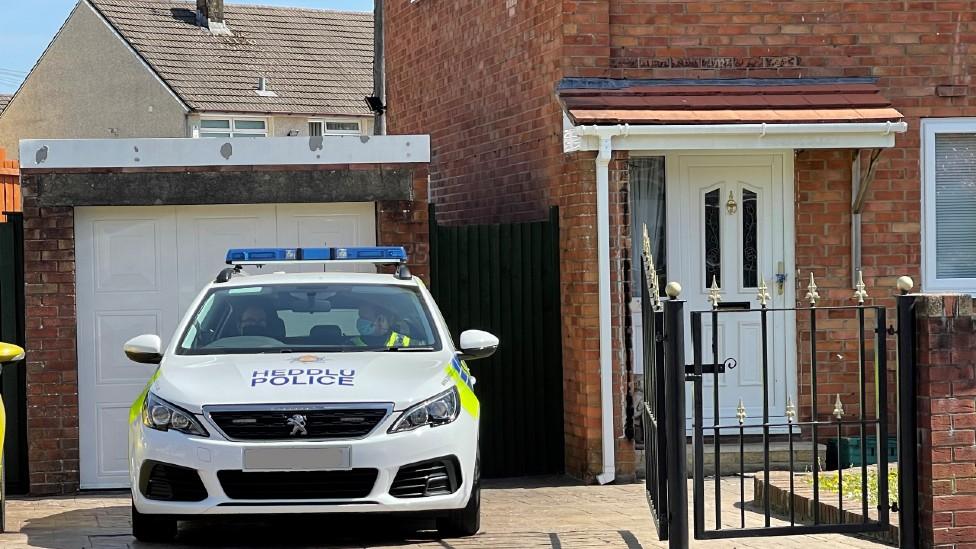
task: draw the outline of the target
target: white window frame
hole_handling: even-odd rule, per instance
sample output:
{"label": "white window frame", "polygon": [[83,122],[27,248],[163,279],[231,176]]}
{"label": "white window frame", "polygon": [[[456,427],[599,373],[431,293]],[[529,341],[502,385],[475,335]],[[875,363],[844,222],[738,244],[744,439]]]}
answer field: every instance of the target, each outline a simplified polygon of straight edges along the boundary
{"label": "white window frame", "polygon": [[[364,130],[364,125],[363,120],[359,119],[322,118],[314,118],[308,120],[308,124],[319,123],[322,125],[322,135],[362,135]],[[355,123],[359,126],[357,130],[328,130],[327,125],[329,122],[344,123]]]}
{"label": "white window frame", "polygon": [[[203,120],[217,120],[230,122],[230,127],[226,133],[230,133],[231,138],[246,136],[264,137],[268,137],[272,135],[271,123],[269,118],[263,117],[233,116],[208,115],[201,116],[197,136],[200,138],[211,138],[203,134],[209,131],[216,133],[221,133],[214,130],[203,129]],[[264,130],[242,129],[240,130],[236,129],[236,123],[240,121],[251,122],[263,122],[265,126]]]}
{"label": "white window frame", "polygon": [[922,213],[921,219],[922,267],[922,290],[936,292],[953,292],[966,293],[976,296],[976,278],[937,278],[936,257],[936,208],[935,185],[936,166],[934,161],[936,136],[941,133],[970,133],[976,135],[976,117],[963,118],[922,119],[921,124]]}

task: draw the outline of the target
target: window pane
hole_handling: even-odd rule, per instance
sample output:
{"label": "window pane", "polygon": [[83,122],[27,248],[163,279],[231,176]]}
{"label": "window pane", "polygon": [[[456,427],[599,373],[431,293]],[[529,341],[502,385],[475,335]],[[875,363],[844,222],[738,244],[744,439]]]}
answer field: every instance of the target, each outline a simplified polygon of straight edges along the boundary
{"label": "window pane", "polygon": [[265,121],[255,120],[234,120],[235,130],[266,130],[266,125]]}
{"label": "window pane", "polygon": [[705,202],[704,206],[705,212],[704,226],[705,246],[705,288],[710,287],[714,278],[719,286],[722,287],[721,266],[721,230],[720,189],[716,189],[705,194]]}
{"label": "window pane", "polygon": [[328,131],[353,131],[357,132],[360,131],[360,127],[359,122],[333,122],[331,121],[326,123]]}
{"label": "window pane", "polygon": [[199,137],[206,138],[231,138],[231,133],[212,132],[201,132]]}
{"label": "window pane", "polygon": [[266,137],[266,135],[262,133],[263,134],[253,133],[235,133],[234,136],[236,138],[257,138]]}
{"label": "window pane", "polygon": [[201,128],[212,129],[230,129],[230,120],[214,120],[202,119],[200,125]]}
{"label": "window pane", "polygon": [[758,232],[757,228],[758,222],[758,194],[749,190],[743,190],[742,199],[743,260],[743,286],[748,288],[753,287],[758,287]]}
{"label": "window pane", "polygon": [[646,224],[651,244],[651,251],[658,277],[659,288],[663,291],[667,281],[666,273],[665,164],[663,157],[635,158],[629,162],[629,175],[632,218],[632,287],[634,296],[642,296],[641,277],[641,262],[643,228]]}
{"label": "window pane", "polygon": [[322,136],[323,132],[322,127],[323,126],[322,122],[309,122],[309,136]]}
{"label": "window pane", "polygon": [[976,191],[976,134],[937,134],[935,141],[936,233],[936,278],[976,278]]}

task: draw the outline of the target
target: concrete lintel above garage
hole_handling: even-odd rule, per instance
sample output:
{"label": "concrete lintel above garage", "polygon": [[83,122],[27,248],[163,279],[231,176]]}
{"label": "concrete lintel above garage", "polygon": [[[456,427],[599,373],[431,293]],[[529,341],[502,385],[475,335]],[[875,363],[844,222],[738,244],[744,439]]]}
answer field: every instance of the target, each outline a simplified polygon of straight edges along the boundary
{"label": "concrete lintel above garage", "polygon": [[428,163],[430,159],[430,139],[428,135],[394,135],[390,136],[344,136],[202,139],[177,138],[169,139],[42,139],[22,140],[20,144],[21,167],[25,169],[124,168],[222,166],[280,166],[334,164]]}
{"label": "concrete lintel above garage", "polygon": [[415,200],[414,185],[415,171],[409,164],[364,166],[264,167],[235,171],[224,168],[182,170],[178,171],[153,169],[134,170],[23,170],[23,177],[31,180],[39,207],[71,206],[128,206],[291,203],[315,203],[405,201]]}

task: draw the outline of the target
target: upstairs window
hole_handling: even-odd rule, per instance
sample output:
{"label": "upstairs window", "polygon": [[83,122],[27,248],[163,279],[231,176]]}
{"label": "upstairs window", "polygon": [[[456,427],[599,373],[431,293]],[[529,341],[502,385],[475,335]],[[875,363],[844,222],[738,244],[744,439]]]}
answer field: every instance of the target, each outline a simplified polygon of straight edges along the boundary
{"label": "upstairs window", "polygon": [[923,121],[922,129],[923,139],[923,281],[926,290],[966,292],[976,294],[976,191],[976,118],[970,119],[932,119]]}
{"label": "upstairs window", "polygon": [[309,120],[309,136],[337,135],[361,135],[362,131],[361,121],[357,120]]}
{"label": "upstairs window", "polygon": [[265,119],[249,118],[205,118],[200,120],[200,128],[199,137],[204,138],[260,137],[268,137],[267,121]]}

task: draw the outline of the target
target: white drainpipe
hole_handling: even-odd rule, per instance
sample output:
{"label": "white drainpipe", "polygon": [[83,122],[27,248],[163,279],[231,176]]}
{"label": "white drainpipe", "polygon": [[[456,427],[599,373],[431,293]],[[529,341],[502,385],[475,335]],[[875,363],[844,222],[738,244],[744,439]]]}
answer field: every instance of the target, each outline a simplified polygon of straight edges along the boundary
{"label": "white drainpipe", "polygon": [[599,309],[601,404],[603,471],[596,477],[599,484],[606,484],[615,480],[615,441],[613,425],[612,374],[612,337],[610,271],[610,241],[609,188],[609,166],[612,156],[612,134],[601,134],[596,165],[598,243]]}

